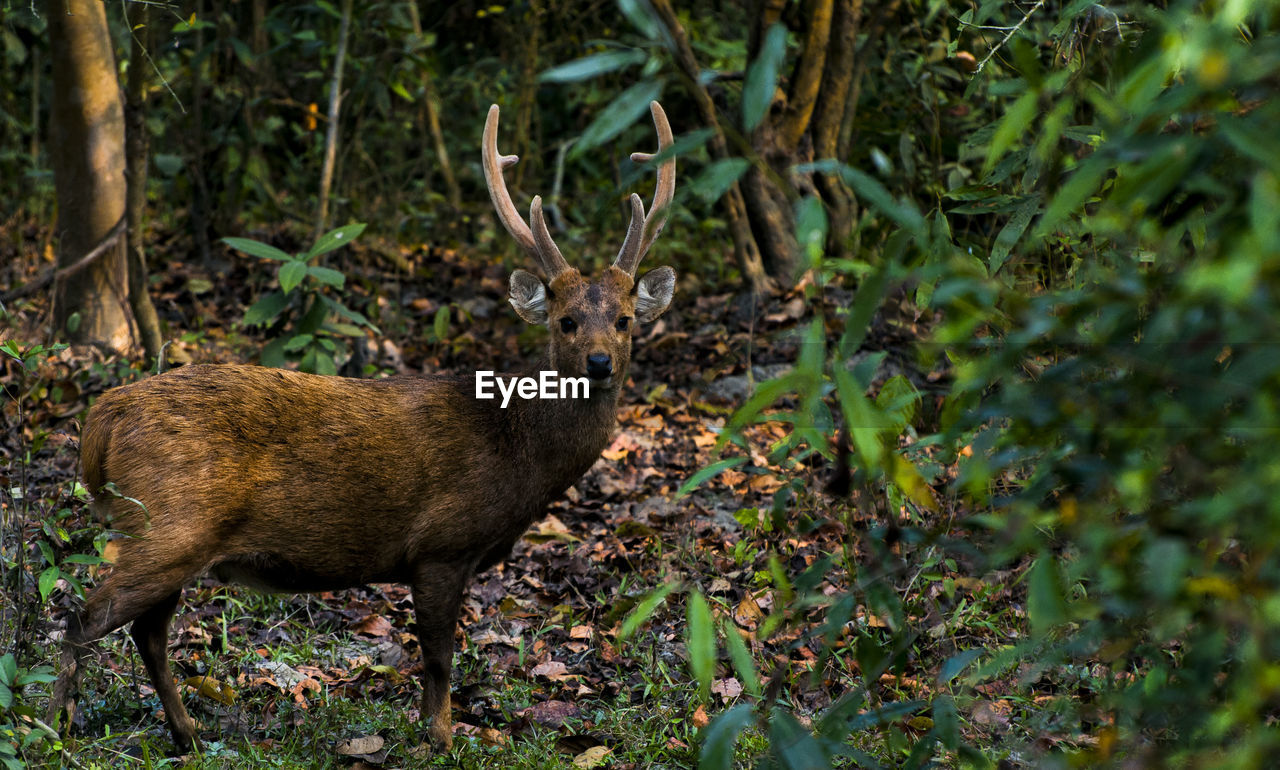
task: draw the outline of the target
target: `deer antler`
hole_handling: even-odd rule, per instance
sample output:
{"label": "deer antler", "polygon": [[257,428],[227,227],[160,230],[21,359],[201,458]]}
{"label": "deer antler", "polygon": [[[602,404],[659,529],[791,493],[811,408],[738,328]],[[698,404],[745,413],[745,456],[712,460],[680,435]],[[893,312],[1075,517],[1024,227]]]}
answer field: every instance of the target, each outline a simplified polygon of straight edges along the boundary
{"label": "deer antler", "polygon": [[[628,232],[614,264],[634,277],[639,264],[664,226],[668,215],[667,209],[673,198],[675,185],[675,157],[664,160],[657,170],[658,178],[653,201],[647,216],[640,196],[635,194],[631,195],[632,217]],[[659,140],[658,153],[634,153],[630,156],[632,161],[638,163],[648,162],[673,144],[673,133],[666,115],[657,101],[651,101],[650,108]]]}
{"label": "deer antler", "polygon": [[531,230],[516,209],[505,184],[503,170],[519,161],[516,155],[499,155],[497,147],[497,136],[499,117],[499,106],[495,104],[490,107],[483,134],[482,147],[483,168],[491,200],[500,219],[507,230],[523,249],[535,259],[546,274],[549,281],[570,268],[551,238],[543,216],[540,195],[534,198],[531,207],[530,217],[536,231]]}

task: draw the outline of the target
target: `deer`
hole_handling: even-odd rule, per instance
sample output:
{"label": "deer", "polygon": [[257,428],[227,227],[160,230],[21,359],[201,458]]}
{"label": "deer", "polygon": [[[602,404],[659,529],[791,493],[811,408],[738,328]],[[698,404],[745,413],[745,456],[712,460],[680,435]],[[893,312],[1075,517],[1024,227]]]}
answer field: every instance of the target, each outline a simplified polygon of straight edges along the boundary
{"label": "deer", "polygon": [[550,329],[546,353],[528,370],[587,378],[585,397],[560,399],[516,398],[506,405],[476,397],[471,377],[447,373],[355,380],[247,365],[188,365],[104,392],[90,408],[81,439],[83,482],[92,495],[91,512],[122,534],[110,570],[68,620],[49,710],[50,725],[64,715],[72,725],[85,660],[104,636],[126,624],[161,703],[175,747],[182,754],[198,746],[198,727],[185,708],[167,659],[168,628],[185,586],[202,575],[271,592],[314,593],[383,582],[409,585],[422,658],[421,713],[429,749],[452,749],[450,679],[459,611],[470,578],[507,558],[523,533],[592,466],[613,437],[636,324],[654,321],[671,305],[676,272],[664,265],[635,278],[639,264],[664,226],[675,188],[675,160],[672,129],[659,103],[649,104],[660,150],[630,155],[636,163],[656,162],[656,187],[648,212],[638,194],[629,195],[631,221],[616,259],[592,282],[568,264],[550,235],[539,196],[533,197],[527,223],[514,205],[502,173],[519,158],[497,153],[499,105],[489,109],[482,140],[482,170],[499,221],[546,277],[516,268],[509,279],[509,302],[521,320]]}

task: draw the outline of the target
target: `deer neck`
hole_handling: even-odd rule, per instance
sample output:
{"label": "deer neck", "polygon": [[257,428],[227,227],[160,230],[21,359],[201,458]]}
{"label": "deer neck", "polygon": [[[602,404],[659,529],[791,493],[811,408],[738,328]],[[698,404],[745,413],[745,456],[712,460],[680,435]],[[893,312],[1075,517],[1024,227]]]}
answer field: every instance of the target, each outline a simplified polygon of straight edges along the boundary
{"label": "deer neck", "polygon": [[[544,482],[552,496],[557,496],[574,483],[591,467],[611,440],[616,427],[616,413],[621,388],[600,388],[593,385],[586,398],[512,399],[507,408],[506,422],[512,431],[510,436],[528,456],[538,458],[537,466],[545,470]],[[537,378],[542,371],[554,371],[549,359],[545,357],[521,376]]]}

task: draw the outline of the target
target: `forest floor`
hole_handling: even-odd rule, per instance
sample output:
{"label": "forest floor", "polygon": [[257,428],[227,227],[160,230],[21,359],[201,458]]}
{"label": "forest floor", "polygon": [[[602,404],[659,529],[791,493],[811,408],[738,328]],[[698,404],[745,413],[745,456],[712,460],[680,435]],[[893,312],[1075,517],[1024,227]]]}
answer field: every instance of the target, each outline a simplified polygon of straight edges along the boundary
{"label": "forest floor", "polygon": [[[616,438],[588,474],[527,534],[504,563],[476,577],[465,601],[457,637],[453,689],[455,747],[450,755],[429,758],[420,751],[419,652],[411,631],[412,603],[405,586],[381,585],[318,595],[267,595],[205,579],[186,590],[170,636],[170,657],[204,741],[203,753],[175,760],[157,700],[124,632],[110,635],[85,679],[78,730],[65,740],[62,760],[82,766],[301,767],[442,766],[672,768],[696,765],[700,729],[723,708],[751,698],[733,667],[723,659],[705,701],[688,672],[683,594],[677,590],[628,638],[618,634],[630,611],[652,591],[673,582],[702,589],[716,617],[741,636],[766,681],[767,696],[806,724],[849,692],[865,687],[876,704],[926,699],[950,685],[938,675],[943,662],[968,649],[999,650],[1026,636],[1020,571],[974,576],[962,562],[933,556],[925,545],[890,543],[897,562],[884,568],[918,632],[909,648],[895,650],[892,671],[865,682],[868,652],[853,643],[853,626],[865,637],[896,622],[860,607],[848,629],[821,629],[823,603],[776,622],[786,581],[828,556],[835,561],[814,592],[834,601],[850,588],[843,559],[866,567],[882,509],[824,491],[833,471],[817,455],[785,469],[770,461],[769,448],[788,426],[768,421],[747,429],[748,446],[724,451],[751,455],[751,473],[729,468],[681,498],[676,493],[692,474],[716,460],[718,434],[757,381],[777,375],[797,356],[796,329],[821,309],[836,336],[850,292],[831,287],[816,301],[798,292],[761,304],[696,277],[682,279],[671,312],[638,334]],[[125,361],[67,348],[41,361],[33,374],[5,359],[0,381],[9,393],[30,392],[19,413],[17,398],[4,402],[5,513],[27,549],[17,605],[36,619],[21,647],[30,664],[53,663],[65,620],[77,601],[65,579],[41,602],[36,579],[46,560],[91,551],[96,528],[74,493],[80,420],[94,395],[138,374]],[[438,247],[398,250],[414,274],[390,269],[374,248],[355,248],[345,258],[347,304],[364,310],[384,333],[367,351],[374,374],[517,369],[545,339],[507,309],[504,264]],[[153,279],[153,293],[178,357],[200,362],[251,361],[264,340],[236,323],[267,281],[259,261],[225,252],[211,267],[172,260]],[[1053,693],[1086,692],[1089,673],[1010,668],[955,696],[965,738],[994,757],[1016,757],[1054,718]],[[932,723],[923,712],[850,738],[853,743],[892,767]],[[879,317],[866,345],[902,362],[907,341],[920,334],[910,313]],[[36,342],[48,311],[46,299],[13,302],[0,326],[0,337]],[[2,278],[11,286],[50,268],[42,254],[15,253]],[[946,495],[947,467],[938,467],[934,485],[943,503],[927,525],[949,532],[962,513]],[[776,523],[770,513],[775,491],[796,477],[801,492]],[[758,754],[764,738],[748,730],[738,745],[742,758]],[[452,307],[447,334],[436,335],[437,310]],[[889,516],[920,517],[904,506]]]}

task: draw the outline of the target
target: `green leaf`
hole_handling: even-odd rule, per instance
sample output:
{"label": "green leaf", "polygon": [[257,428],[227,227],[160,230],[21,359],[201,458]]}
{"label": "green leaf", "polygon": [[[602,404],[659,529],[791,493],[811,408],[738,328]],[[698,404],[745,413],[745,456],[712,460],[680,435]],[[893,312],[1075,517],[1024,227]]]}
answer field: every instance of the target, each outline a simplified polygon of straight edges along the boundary
{"label": "green leaf", "polygon": [[241,251],[258,258],[281,261],[289,261],[294,257],[277,248],[261,242],[249,239],[234,237],[223,237],[222,242],[234,249]]}
{"label": "green leaf", "polygon": [[12,653],[7,653],[0,657],[0,683],[8,685],[12,684],[16,681],[18,669],[15,657]]}
{"label": "green leaf", "polygon": [[759,52],[748,68],[744,82],[742,100],[742,110],[743,127],[746,132],[751,132],[760,124],[773,101],[779,69],[785,55],[786,45],[786,27],[780,23],[775,23],[767,31]]}
{"label": "green leaf", "polygon": [[825,242],[829,224],[825,206],[817,196],[811,195],[800,200],[796,205],[796,240],[805,251],[810,267],[817,268],[820,264],[825,251]]}
{"label": "green leaf", "polygon": [[274,291],[261,298],[253,305],[246,312],[241,322],[243,326],[253,326],[264,325],[275,320],[278,315],[287,307],[288,299],[282,291]]}
{"label": "green leaf", "polygon": [[690,184],[690,191],[708,203],[718,201],[750,167],[750,162],[743,158],[724,158],[710,163]]}
{"label": "green leaf", "polygon": [[1009,220],[997,235],[988,263],[989,274],[993,275],[997,273],[1006,261],[1011,251],[1019,240],[1034,216],[1039,211],[1041,202],[1039,195],[1027,196],[1017,208]]}
{"label": "green leaf", "polygon": [[318,266],[311,266],[307,268],[307,275],[321,282],[339,288],[343,288],[345,281],[345,277],[343,273],[337,270]]}
{"label": "green leaf", "polygon": [[847,430],[864,470],[870,472],[883,470],[884,447],[879,436],[884,429],[884,421],[865,394],[853,374],[838,362],[833,371],[838,397],[844,417]]}
{"label": "green leaf", "polygon": [[778,755],[782,767],[798,770],[812,768],[825,768],[831,766],[820,745],[809,730],[800,725],[793,715],[781,709],[777,709],[770,714],[769,725],[769,735],[771,750]]}
{"label": "green leaf", "polygon": [[668,33],[660,18],[649,3],[638,0],[618,0],[619,9],[644,37],[652,42],[661,42],[669,48],[671,47]]}
{"label": "green leaf", "polygon": [[972,648],[961,652],[947,659],[939,669],[938,680],[939,685],[946,685],[958,675],[974,661],[984,653],[983,648]]}
{"label": "green leaf", "polygon": [[877,408],[891,420],[895,431],[900,433],[914,418],[919,404],[922,398],[915,386],[903,375],[894,375],[882,385],[875,402]]}
{"label": "green leaf", "polygon": [[571,157],[576,157],[582,152],[609,141],[634,123],[649,110],[649,104],[661,95],[665,82],[662,78],[640,81],[627,89],[602,110],[595,120],[583,133],[571,151]]}
{"label": "green leaf", "polygon": [[11,689],[5,683],[0,683],[0,709],[8,709],[12,707],[14,700]]}
{"label": "green leaf", "polygon": [[41,596],[42,601],[46,601],[54,589],[61,574],[60,568],[52,566],[45,569],[40,575],[38,581],[38,586]]}
{"label": "green leaf", "polygon": [[451,312],[449,304],[443,304],[437,311],[434,316],[432,330],[436,341],[443,341],[448,338]]}
{"label": "green leaf", "polygon": [[307,268],[305,261],[299,260],[292,260],[287,262],[280,268],[279,275],[279,280],[281,289],[285,294],[289,293],[301,283],[302,279],[306,276]]}
{"label": "green leaf", "polygon": [[745,463],[748,458],[739,456],[720,460],[697,471],[685,481],[677,491],[674,499],[680,500],[704,482],[725,470]]}
{"label": "green leaf", "polygon": [[1095,194],[1107,173],[1112,162],[1109,158],[1103,157],[1101,153],[1095,153],[1078,168],[1047,204],[1045,211],[1038,224],[1034,237],[1039,238],[1049,234],[1060,221],[1069,215],[1076,213],[1083,214],[1083,207],[1088,198]]}
{"label": "green leaf", "polygon": [[797,173],[815,172],[838,175],[862,198],[913,236],[922,236],[927,233],[926,222],[913,202],[906,199],[896,199],[883,184],[873,177],[859,170],[833,160],[824,160],[819,162],[800,164],[794,168]]}
{"label": "green leaf", "polygon": [[625,642],[653,613],[669,594],[681,586],[680,581],[670,581],[651,592],[641,600],[622,624],[618,633],[618,639]]}
{"label": "green leaf", "polygon": [[687,624],[686,635],[690,669],[698,683],[701,696],[704,700],[708,698],[716,664],[716,648],[715,629],[708,604],[701,593],[695,591],[689,595],[687,606]]}
{"label": "green leaf", "polygon": [[752,720],[752,711],[748,704],[738,704],[717,716],[713,721],[700,731],[701,745],[699,755],[699,770],[728,770],[733,767],[734,747],[741,732]]}
{"label": "green leaf", "polygon": [[320,298],[329,310],[353,322],[368,328],[376,334],[380,334],[378,327],[370,322],[364,315],[350,309],[338,302],[326,296],[322,295]]}
{"label": "green leaf", "polygon": [[280,337],[267,344],[263,349],[260,355],[260,363],[262,366],[279,368],[284,366],[287,360],[284,351],[284,346],[287,341],[286,337]]}
{"label": "green leaf", "polygon": [[320,237],[312,247],[301,259],[308,262],[316,257],[346,245],[357,238],[368,226],[364,223],[353,223],[333,230]]}
{"label": "green leaf", "polygon": [[952,751],[958,748],[960,740],[959,722],[954,701],[949,695],[938,695],[933,702],[933,709],[934,733],[945,748]]}
{"label": "green leaf", "polygon": [[1033,634],[1038,637],[1042,636],[1066,618],[1066,605],[1055,559],[1049,554],[1041,554],[1030,568],[1027,579],[1028,585],[1027,612]]}
{"label": "green leaf", "polygon": [[64,564],[98,565],[104,563],[102,557],[91,554],[73,554],[66,557],[63,561]]}
{"label": "green leaf", "polygon": [[1038,111],[1039,92],[1029,88],[1013,105],[1007,109],[1003,118],[998,125],[989,144],[984,170],[990,170],[1013,142],[1024,133],[1031,124]]}
{"label": "green leaf", "polygon": [[725,640],[725,648],[737,674],[747,692],[752,695],[758,697],[762,694],[761,685],[754,661],[744,641],[737,631],[736,625],[725,617],[721,619],[721,630]]}
{"label": "green leaf", "polygon": [[647,59],[646,53],[637,49],[608,51],[583,57],[542,72],[538,77],[538,82],[549,83],[564,83],[580,81],[642,63]]}
{"label": "green leaf", "polygon": [[296,352],[304,349],[313,341],[314,337],[312,334],[300,334],[290,338],[285,344],[283,349],[287,352]]}

